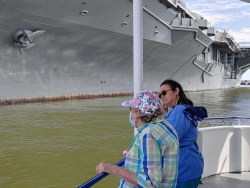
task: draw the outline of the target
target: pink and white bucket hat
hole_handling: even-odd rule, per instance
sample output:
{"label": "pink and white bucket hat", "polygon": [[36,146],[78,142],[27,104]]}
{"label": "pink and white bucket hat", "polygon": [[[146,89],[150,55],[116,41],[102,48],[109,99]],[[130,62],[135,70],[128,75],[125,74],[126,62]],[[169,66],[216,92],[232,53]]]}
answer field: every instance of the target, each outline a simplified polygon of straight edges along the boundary
{"label": "pink and white bucket hat", "polygon": [[122,104],[122,106],[133,107],[138,109],[143,113],[151,115],[155,112],[155,110],[161,107],[162,105],[161,99],[155,94],[151,92],[147,91],[142,91],[138,93],[135,98],[131,100],[125,101]]}

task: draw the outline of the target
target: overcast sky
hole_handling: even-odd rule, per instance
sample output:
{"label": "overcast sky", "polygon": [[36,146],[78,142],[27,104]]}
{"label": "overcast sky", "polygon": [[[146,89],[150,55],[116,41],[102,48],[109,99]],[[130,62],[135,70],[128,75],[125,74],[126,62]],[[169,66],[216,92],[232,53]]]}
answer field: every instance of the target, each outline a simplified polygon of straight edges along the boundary
{"label": "overcast sky", "polygon": [[[184,3],[186,3],[188,9],[199,12],[203,16],[209,20],[212,20],[211,25],[218,29],[228,29],[235,39],[237,43],[244,42],[250,42],[250,4],[239,0],[183,0]],[[243,75],[242,79],[250,79],[250,69]]]}

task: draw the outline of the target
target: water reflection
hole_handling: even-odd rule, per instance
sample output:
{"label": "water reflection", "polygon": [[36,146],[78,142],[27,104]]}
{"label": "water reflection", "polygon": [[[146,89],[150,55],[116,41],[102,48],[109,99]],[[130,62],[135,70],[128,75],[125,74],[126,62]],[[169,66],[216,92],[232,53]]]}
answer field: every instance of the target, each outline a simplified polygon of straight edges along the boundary
{"label": "water reflection", "polygon": [[[247,88],[243,88],[229,89],[213,91],[199,92],[197,92],[189,93],[190,98],[194,101],[195,105],[202,105],[206,107],[208,111],[209,116],[212,117],[235,116],[250,116],[250,114],[248,110],[248,106],[250,103],[250,89],[249,87]],[[234,119],[229,119],[231,120],[222,120],[204,121],[201,123],[201,127],[213,126],[230,125],[238,125],[238,120]],[[241,125],[247,124],[248,123],[249,125],[249,120],[240,120]]]}

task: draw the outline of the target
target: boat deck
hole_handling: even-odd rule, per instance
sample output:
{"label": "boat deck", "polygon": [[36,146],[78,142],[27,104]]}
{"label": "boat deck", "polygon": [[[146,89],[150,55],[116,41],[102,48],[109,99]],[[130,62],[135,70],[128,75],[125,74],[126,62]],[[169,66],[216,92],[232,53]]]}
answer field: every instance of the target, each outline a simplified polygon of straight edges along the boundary
{"label": "boat deck", "polygon": [[198,188],[250,188],[250,172],[242,172],[240,173],[228,173],[211,176],[205,178],[200,181],[203,183],[199,184]]}

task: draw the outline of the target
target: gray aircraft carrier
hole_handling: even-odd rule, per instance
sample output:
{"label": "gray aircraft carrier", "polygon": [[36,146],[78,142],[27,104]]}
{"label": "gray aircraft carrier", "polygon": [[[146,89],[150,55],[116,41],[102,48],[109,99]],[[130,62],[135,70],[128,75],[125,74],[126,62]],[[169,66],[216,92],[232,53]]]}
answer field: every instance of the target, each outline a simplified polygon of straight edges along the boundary
{"label": "gray aircraft carrier", "polygon": [[[0,92],[1,104],[10,104],[22,102],[54,100],[73,98],[84,98],[100,96],[110,96],[125,95],[133,92],[133,23],[133,1],[128,0],[73,0],[0,0]],[[209,26],[209,22],[199,14],[189,10],[181,0],[144,0],[144,56],[143,75],[144,79],[143,90],[158,91],[160,83],[167,78],[175,79],[183,85],[185,90],[207,90],[236,87],[240,85],[241,76],[250,67],[249,50],[238,45],[227,30],[218,30]]]}

